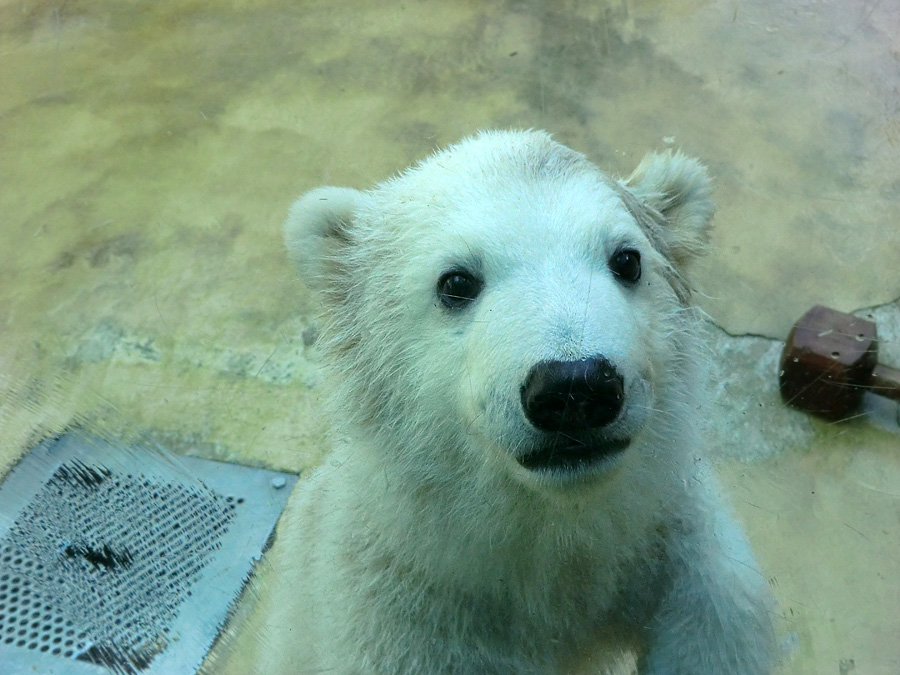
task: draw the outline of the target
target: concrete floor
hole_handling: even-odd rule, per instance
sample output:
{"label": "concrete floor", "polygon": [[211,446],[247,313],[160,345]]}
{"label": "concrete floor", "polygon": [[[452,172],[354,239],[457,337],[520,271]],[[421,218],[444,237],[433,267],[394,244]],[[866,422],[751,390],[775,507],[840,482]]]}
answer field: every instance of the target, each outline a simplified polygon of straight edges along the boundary
{"label": "concrete floor", "polygon": [[[761,0],[425,2],[261,2],[0,0],[0,476],[35,437],[80,418],[112,428],[140,429],[177,451],[298,472],[321,458],[323,430],[317,397],[320,378],[308,337],[315,316],[283,253],[279,225],[293,197],[323,182],[365,187],[449,142],[483,127],[543,127],[614,172],[627,173],[647,149],[674,146],[705,159],[718,182],[715,248],[701,268],[702,305],[719,327],[711,337],[722,364],[713,434],[720,470],[777,595],[787,651],[784,674],[896,675],[900,670],[900,447],[893,406],[848,423],[826,424],[782,407],[775,390],[777,344],[812,303],[878,315],[884,361],[900,367],[900,16],[894,2]],[[242,672],[237,648],[216,660],[216,672]]]}

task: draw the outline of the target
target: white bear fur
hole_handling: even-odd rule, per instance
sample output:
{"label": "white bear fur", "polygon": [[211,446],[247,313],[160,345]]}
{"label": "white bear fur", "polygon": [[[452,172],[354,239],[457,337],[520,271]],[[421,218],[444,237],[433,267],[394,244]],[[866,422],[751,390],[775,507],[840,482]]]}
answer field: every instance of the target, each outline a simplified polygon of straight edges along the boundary
{"label": "white bear fur", "polygon": [[[315,190],[296,201],[284,226],[288,252],[325,309],[321,343],[334,387],[328,396],[335,437],[332,455],[302,483],[272,552],[275,575],[258,673],[327,673],[337,675],[529,675],[567,673],[574,656],[587,654],[591,672],[604,672],[617,649],[632,650],[641,675],[761,675],[773,669],[772,609],[766,586],[740,529],[732,522],[706,465],[695,425],[704,413],[699,319],[689,303],[688,265],[703,249],[712,212],[710,179],[700,163],[676,153],[648,155],[628,181],[614,181],[578,154],[539,132],[481,132],[367,192],[331,187]],[[625,409],[611,427],[632,439],[630,448],[582,476],[535,473],[515,462],[516,452],[536,434],[521,411],[520,387],[531,366],[545,359],[577,359],[603,353],[626,378]],[[464,312],[448,312],[437,299],[438,275],[456,263],[477,267],[484,280],[483,292]],[[642,278],[630,288],[612,276],[606,262],[624,243],[641,251]]]}

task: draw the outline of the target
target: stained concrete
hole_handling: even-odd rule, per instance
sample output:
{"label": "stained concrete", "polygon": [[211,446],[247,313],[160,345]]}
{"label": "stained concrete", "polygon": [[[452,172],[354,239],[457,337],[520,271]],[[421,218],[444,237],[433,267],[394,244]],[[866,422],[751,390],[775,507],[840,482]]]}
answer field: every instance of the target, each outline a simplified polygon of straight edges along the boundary
{"label": "stained concrete", "polygon": [[[778,597],[786,654],[784,673],[900,673],[900,584],[900,438],[890,424],[897,408],[872,403],[869,415],[843,424],[824,423],[782,406],[776,390],[778,343],[811,303],[872,313],[878,319],[883,359],[900,367],[900,225],[900,17],[893,3],[702,0],[578,2],[261,2],[0,0],[0,426],[0,474],[33,439],[75,420],[148,434],[180,452],[296,471],[320,461],[325,427],[318,400],[322,382],[314,350],[315,310],[285,259],[278,229],[289,203],[301,191],[326,182],[364,187],[479,127],[544,127],[605,167],[625,175],[647,149],[677,147],[703,158],[718,181],[715,247],[700,269],[701,304],[711,317],[710,347],[720,365],[710,426],[716,462]],[[216,660],[216,672],[241,673],[240,638]]]}

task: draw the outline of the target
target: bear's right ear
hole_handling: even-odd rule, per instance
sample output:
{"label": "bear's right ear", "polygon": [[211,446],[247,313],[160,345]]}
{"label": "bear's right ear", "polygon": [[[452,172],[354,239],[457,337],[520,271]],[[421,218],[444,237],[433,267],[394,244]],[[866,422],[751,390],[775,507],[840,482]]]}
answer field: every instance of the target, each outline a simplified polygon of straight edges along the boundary
{"label": "bear's right ear", "polygon": [[307,284],[316,291],[323,291],[327,279],[333,275],[334,262],[339,259],[339,250],[350,243],[349,230],[353,223],[355,214],[366,199],[362,192],[350,188],[332,187],[322,187],[313,190],[300,197],[291,207],[283,228],[288,255]]}

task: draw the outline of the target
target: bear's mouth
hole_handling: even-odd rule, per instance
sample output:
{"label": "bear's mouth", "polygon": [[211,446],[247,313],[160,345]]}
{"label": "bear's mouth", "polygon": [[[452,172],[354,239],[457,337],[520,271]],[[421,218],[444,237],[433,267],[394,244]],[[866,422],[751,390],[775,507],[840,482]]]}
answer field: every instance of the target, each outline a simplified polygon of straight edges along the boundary
{"label": "bear's mouth", "polygon": [[594,440],[586,443],[576,442],[564,444],[556,443],[549,444],[517,457],[517,461],[525,468],[533,471],[544,472],[578,472],[591,467],[622,452],[629,446],[631,438],[624,439],[612,439]]}

